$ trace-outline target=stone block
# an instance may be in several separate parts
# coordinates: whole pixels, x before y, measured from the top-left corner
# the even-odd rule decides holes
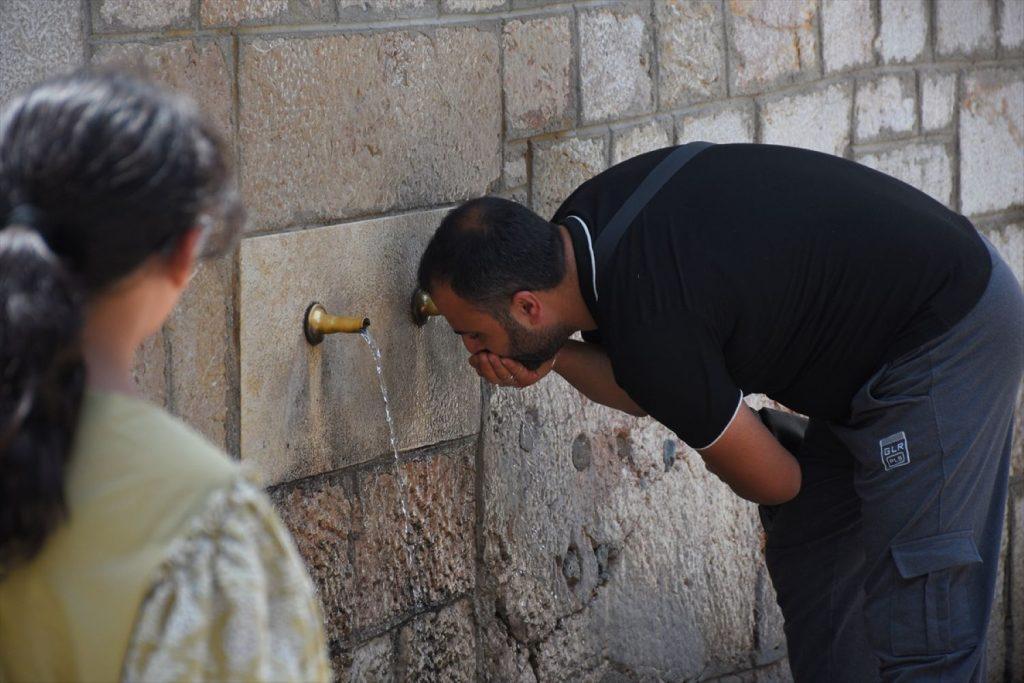
[[[730,94],[749,94],[767,91],[781,85],[815,78],[820,71],[817,41],[817,3],[813,0],[767,0],[757,3],[740,0],[729,0],[725,5],[730,47]]]
[[[858,162],[898,179],[928,194],[946,206],[953,206],[954,170],[953,156],[949,145],[941,142],[913,142],[883,151],[861,154],[855,158]]]
[[[399,663],[402,680],[461,682],[468,683],[476,679],[476,642],[473,609],[468,600],[463,600],[436,613],[424,615],[416,619],[402,629],[399,635]]]
[[[1001,54],[1005,56],[1017,54],[1019,55],[1024,47],[1024,0],[1002,0],[1000,7],[1000,15],[998,39]]]
[[[604,170],[606,166],[607,144],[605,138],[571,138],[553,142],[531,143],[532,175],[532,189],[531,206],[540,215],[548,219],[578,185]]]
[[[826,74],[874,64],[873,42],[876,36],[875,15],[870,0],[824,0],[821,11],[823,60]]]
[[[651,111],[653,107],[651,40],[646,13],[623,7],[583,11],[579,15],[580,67],[582,114],[585,122],[595,122],[626,115]]]
[[[994,69],[970,73],[965,77],[959,115],[961,212],[968,215],[1001,210],[1024,204],[1024,101],[1024,74],[1019,70]]]
[[[935,7],[936,37],[936,51],[938,57],[970,57],[981,58],[995,56],[995,36],[993,0],[936,0]]]
[[[188,25],[192,19],[192,0],[164,0],[157,2],[146,0],[100,0],[92,3],[93,9],[93,24],[94,30],[106,32],[115,31],[160,30],[175,28],[182,28]],[[60,4],[73,4],[69,2]]]
[[[474,12],[482,12],[506,8],[507,0],[442,0],[442,7],[443,11],[451,13]]]
[[[335,672],[339,683],[390,683],[395,680],[393,659],[394,655],[393,638],[389,635],[374,639],[354,649],[345,659],[342,666],[335,666]]]
[[[949,71],[928,70],[920,72],[921,124],[923,132],[931,132],[947,130],[952,127],[956,105],[957,73]]]
[[[82,65],[85,59],[84,20],[82,2],[40,2],[36,0],[5,0],[0,6],[0,107],[17,92],[35,82],[73,69]]]
[[[654,4],[658,33],[659,80],[659,109],[672,109],[727,96],[727,81],[723,18],[721,4],[716,1],[665,0]]]
[[[748,143],[754,142],[755,107],[753,101],[740,101],[721,105],[716,105],[689,112],[678,118],[678,140],[680,144],[691,141],[700,140],[716,143],[743,142]]]
[[[821,86],[807,92],[765,100],[761,107],[761,142],[807,148],[842,156],[850,142],[850,129],[852,89],[849,83],[837,83]]]
[[[328,21],[335,18],[335,8],[333,0],[201,0],[200,9],[200,21],[203,26],[234,26],[258,24],[295,23],[306,21]]]
[[[759,568],[759,533],[753,507],[726,492],[726,487],[707,472],[698,455],[681,447],[675,436],[651,420],[639,420],[588,402],[559,380],[547,380],[522,391],[496,390],[488,406],[482,440],[481,592],[487,595],[480,612],[494,614],[514,644],[510,648],[498,638],[499,653],[515,652],[515,644],[534,644],[536,669],[552,673],[541,680],[590,680],[604,674],[594,666],[602,651],[613,652],[617,669],[643,673],[647,680],[694,680],[706,672],[747,669],[754,646],[755,587]],[[529,422],[530,439],[522,439],[523,424]]]
[[[855,102],[855,140],[860,143],[907,136],[914,133],[916,125],[916,85],[913,73],[883,75],[874,79],[858,81]]]
[[[448,202],[482,194],[500,177],[501,106],[498,37],[494,32],[468,27],[303,38],[243,41],[239,54],[239,118],[242,190],[255,227],[266,228],[298,223],[324,223],[338,218]]]
[[[505,188],[518,188],[526,185],[528,181],[528,142],[507,144],[503,163],[502,184]]]
[[[338,0],[338,10],[339,18],[343,21],[353,21],[384,18],[401,18],[426,16],[436,14],[437,10],[437,0]]]
[[[474,502],[473,445],[462,442],[420,459],[402,462],[399,470],[386,463],[370,469],[311,478],[273,489],[271,496],[292,534],[317,587],[327,621],[328,636],[333,651],[345,650],[360,634],[380,632],[411,611],[454,600],[474,586]]]
[[[373,356],[358,334],[329,335],[319,346],[310,346],[302,333],[302,319],[309,302],[320,301],[332,314],[369,318],[382,354],[383,371],[400,449],[405,450],[476,433],[479,423],[480,385],[457,338],[441,319],[417,329],[410,318],[409,304],[420,254],[445,213],[438,210],[243,240],[240,279],[241,457],[256,466],[270,482],[281,482],[332,470],[390,454],[389,435]]]
[[[928,43],[929,7],[924,0],[880,0],[880,26],[878,35],[875,41],[875,48],[884,63],[891,64],[915,62],[927,58],[929,52]]]
[[[163,328],[145,341],[137,352],[132,372],[135,385],[144,398],[160,406],[168,407],[167,372],[167,357],[164,332]]]
[[[575,92],[570,15],[563,14],[534,19],[514,20],[506,23],[503,31],[505,112],[508,137],[520,137],[530,133],[571,127],[575,117]]]
[[[784,620],[780,609],[777,603],[777,596],[766,567],[762,566],[757,574],[755,619],[756,629],[755,639],[756,643],[756,651],[753,662],[758,665],[769,664],[785,658],[787,647],[784,630]]]
[[[93,63],[115,64],[140,69],[162,83],[193,98],[203,112],[215,126],[222,139],[230,144],[233,140],[232,111],[232,79],[230,62],[225,55],[230,53],[230,44],[221,45],[215,42],[186,40],[157,44],[129,43],[96,45],[93,56]]]
[[[661,120],[655,120],[647,123],[635,126],[613,129],[612,148],[612,165],[633,157],[654,150],[673,145],[673,137],[671,121]]]

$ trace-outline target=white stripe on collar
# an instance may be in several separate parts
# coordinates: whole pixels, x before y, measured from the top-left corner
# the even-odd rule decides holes
[[[583,227],[587,242],[592,270],[592,284],[595,301],[598,301],[598,291],[596,281],[596,266],[593,245],[589,229],[585,222],[579,217],[575,215],[570,215],[566,218],[573,218]]]

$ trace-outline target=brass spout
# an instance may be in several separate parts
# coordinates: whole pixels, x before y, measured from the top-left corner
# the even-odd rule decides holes
[[[358,318],[329,315],[321,304],[313,301],[307,309],[303,321],[304,334],[308,342],[312,345],[316,345],[322,342],[325,335],[337,333],[360,333],[370,325],[370,320],[366,318]]]
[[[416,325],[423,326],[431,316],[436,316],[440,314],[435,304],[428,293],[418,287],[413,293],[411,305],[412,318]]]

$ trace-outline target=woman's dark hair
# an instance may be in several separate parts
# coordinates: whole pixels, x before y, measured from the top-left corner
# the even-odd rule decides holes
[[[86,301],[137,268],[152,255],[171,252],[193,227],[220,228],[207,255],[230,247],[243,218],[224,147],[190,101],[129,74],[112,71],[84,71],[40,83],[12,100],[0,114],[0,427],[0,574],[36,554],[51,531],[65,517],[64,476],[86,380],[80,341]]]
[[[551,289],[558,285],[565,276],[564,248],[558,227],[518,203],[495,197],[482,197],[467,202],[448,213],[428,244],[419,264],[418,285],[428,293],[436,283],[445,283],[463,299],[495,313],[506,312],[512,296],[519,291],[534,291]]]

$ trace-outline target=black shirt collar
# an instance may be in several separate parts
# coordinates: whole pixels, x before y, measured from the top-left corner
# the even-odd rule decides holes
[[[562,224],[566,227],[572,241],[580,290],[586,305],[595,321],[599,320],[597,312],[597,303],[599,296],[596,283],[595,260],[593,245],[596,236],[582,218],[570,213],[563,219]]]

